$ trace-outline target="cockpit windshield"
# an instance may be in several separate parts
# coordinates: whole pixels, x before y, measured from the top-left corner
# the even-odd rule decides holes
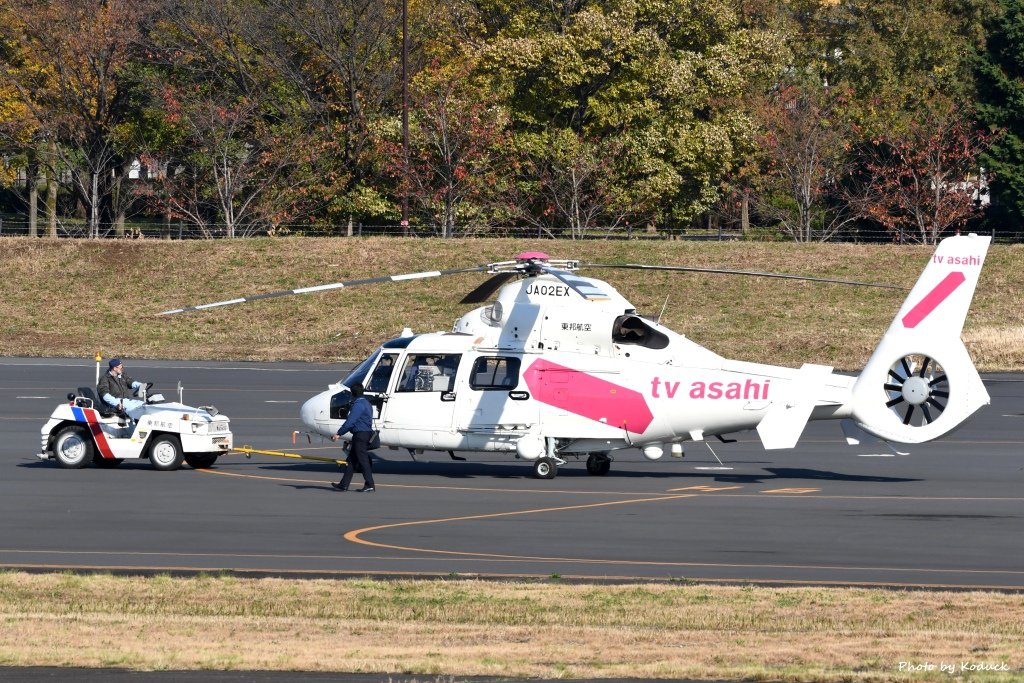
[[[377,349],[370,357],[363,361],[355,368],[351,372],[341,383],[350,388],[356,382],[364,383],[367,374],[381,353],[381,349]]]

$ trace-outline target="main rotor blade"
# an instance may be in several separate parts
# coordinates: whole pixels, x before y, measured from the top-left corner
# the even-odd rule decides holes
[[[510,279],[514,277],[517,273],[514,271],[506,271],[497,273],[473,290],[464,296],[460,303],[463,304],[472,304],[481,303],[488,300],[492,294]]]
[[[462,273],[487,272],[490,266],[473,267],[414,273],[360,279],[288,290],[282,290],[243,297],[216,302],[163,311],[160,315],[173,315],[181,313],[249,302],[259,300],[294,295],[326,291],[364,285],[391,282],[429,278]]]
[[[787,274],[699,267],[676,266],[633,264],[610,264],[589,263],[580,264],[580,268],[599,268],[645,270],[706,273],[719,274],[799,280],[826,283],[905,290],[905,287],[882,283],[873,283],[827,278],[822,278]]]
[[[554,276],[573,290],[586,300],[604,300],[609,298],[607,294],[595,286],[588,280],[577,276],[567,271],[556,269],[546,265],[541,264],[540,269],[545,273]]]

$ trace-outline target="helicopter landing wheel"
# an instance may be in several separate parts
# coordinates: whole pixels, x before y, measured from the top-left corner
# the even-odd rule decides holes
[[[587,460],[586,466],[588,474],[596,476],[606,476],[610,470],[611,460],[608,456],[602,453],[591,453]]]
[[[548,457],[540,457],[533,463],[534,477],[541,479],[552,479],[556,476],[558,467],[556,462],[552,459]]]

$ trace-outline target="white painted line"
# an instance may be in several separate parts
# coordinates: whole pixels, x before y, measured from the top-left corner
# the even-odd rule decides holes
[[[725,471],[732,470],[735,468],[731,467],[706,466],[705,466],[698,466],[693,469],[700,470]]]
[[[50,397],[46,396],[17,396],[14,398],[19,399],[47,399]]]
[[[857,457],[895,457],[895,455],[890,453],[879,453],[875,454],[857,454]]]
[[[273,403],[294,404],[299,402],[295,400],[268,400],[264,402],[267,403]]]

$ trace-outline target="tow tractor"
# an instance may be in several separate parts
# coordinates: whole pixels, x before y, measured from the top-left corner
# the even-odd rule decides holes
[[[117,412],[99,400],[92,388],[80,386],[75,393],[68,393],[67,402],[58,405],[41,431],[42,451],[37,455],[41,460],[54,459],[64,468],[80,468],[92,463],[105,468],[115,467],[125,460],[140,460],[147,457],[156,470],[177,470],[184,461],[196,469],[211,467],[220,455],[232,450],[232,436],[229,419],[212,406],[191,407],[180,402],[167,402],[161,394],[150,394],[151,382],[137,392],[145,404],[131,416],[123,412]]]

